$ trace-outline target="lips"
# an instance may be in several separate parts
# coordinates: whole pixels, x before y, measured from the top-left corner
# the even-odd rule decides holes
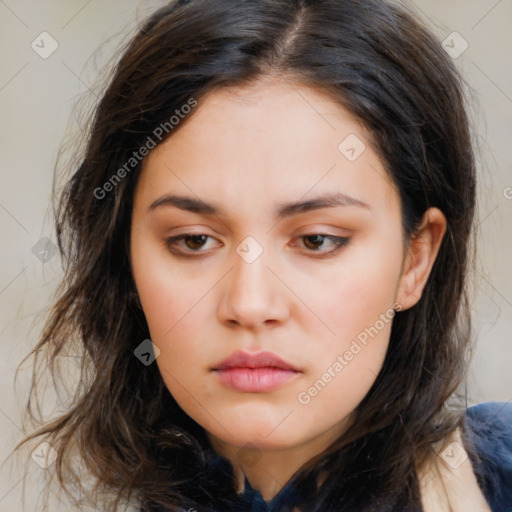
[[[251,353],[238,351],[214,367],[213,370],[223,370],[237,368],[248,368],[252,369],[261,368],[273,368],[295,372],[299,372],[300,370],[271,352],[267,351],[256,353]]]
[[[246,352],[237,352],[214,367],[212,370],[219,380],[220,383],[227,388],[238,392],[251,393],[262,393],[271,392],[297,379],[302,372],[292,365],[271,352],[248,353]]]

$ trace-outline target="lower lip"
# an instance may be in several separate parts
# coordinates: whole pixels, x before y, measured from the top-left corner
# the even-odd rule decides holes
[[[277,368],[264,367],[262,368],[252,368],[240,367],[214,371],[219,377],[220,381],[226,386],[234,389],[238,391],[256,393],[270,391],[275,389],[281,386],[299,374],[299,372]]]

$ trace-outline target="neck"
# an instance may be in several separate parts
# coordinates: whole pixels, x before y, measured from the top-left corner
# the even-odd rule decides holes
[[[208,433],[208,437],[215,452],[229,460],[233,467],[237,493],[244,492],[245,476],[249,481],[251,487],[258,490],[265,501],[270,502],[289,481],[300,468],[307,462],[330,446],[342,433],[338,427],[328,432],[299,446],[287,447],[265,448],[252,443],[247,443],[241,447],[227,443]]]

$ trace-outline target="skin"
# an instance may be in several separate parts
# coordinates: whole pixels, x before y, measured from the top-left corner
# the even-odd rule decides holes
[[[131,258],[133,274],[152,340],[161,352],[155,361],[169,390],[183,410],[206,430],[214,449],[233,463],[239,491],[243,490],[244,474],[267,501],[274,497],[300,466],[334,442],[346,430],[352,412],[369,391],[381,368],[388,346],[392,321],[388,321],[333,378],[305,404],[297,396],[305,392],[349,349],[354,339],[393,308],[405,310],[418,302],[446,230],[446,219],[438,208],[428,210],[417,236],[404,245],[399,196],[372,146],[367,130],[343,108],[313,88],[294,85],[279,77],[240,88],[221,89],[207,95],[182,127],[147,155],[136,187],[131,230]],[[211,368],[238,350],[273,352],[302,371],[278,389],[262,393],[241,392],[223,386]],[[277,220],[274,212],[280,204],[308,200],[332,192],[348,194],[369,206],[344,205],[307,211]],[[168,204],[149,210],[151,204],[166,194],[185,195],[214,204],[223,211],[215,215],[190,212]],[[349,134],[355,134],[367,147],[355,161],[350,161],[337,147]],[[250,264],[236,250],[249,235],[264,251]],[[165,239],[185,233],[210,237],[178,241],[173,254]],[[350,237],[350,243],[336,250],[330,238],[310,238],[315,234]]]

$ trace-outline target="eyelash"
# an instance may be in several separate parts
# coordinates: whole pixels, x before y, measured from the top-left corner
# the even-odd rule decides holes
[[[183,234],[178,236],[165,239],[165,244],[170,251],[178,257],[189,258],[200,257],[202,253],[207,253],[207,251],[195,250],[184,251],[175,248],[179,242],[192,237],[202,237],[213,238],[208,235],[202,234]],[[297,238],[304,239],[314,237],[319,237],[331,240],[336,247],[330,251],[324,253],[320,253],[320,255],[314,255],[317,251],[311,251],[315,258],[324,258],[334,256],[342,248],[347,246],[350,241],[350,237],[341,237],[318,233],[313,233],[311,234],[303,235]],[[194,256],[194,253],[199,253],[199,256]]]

